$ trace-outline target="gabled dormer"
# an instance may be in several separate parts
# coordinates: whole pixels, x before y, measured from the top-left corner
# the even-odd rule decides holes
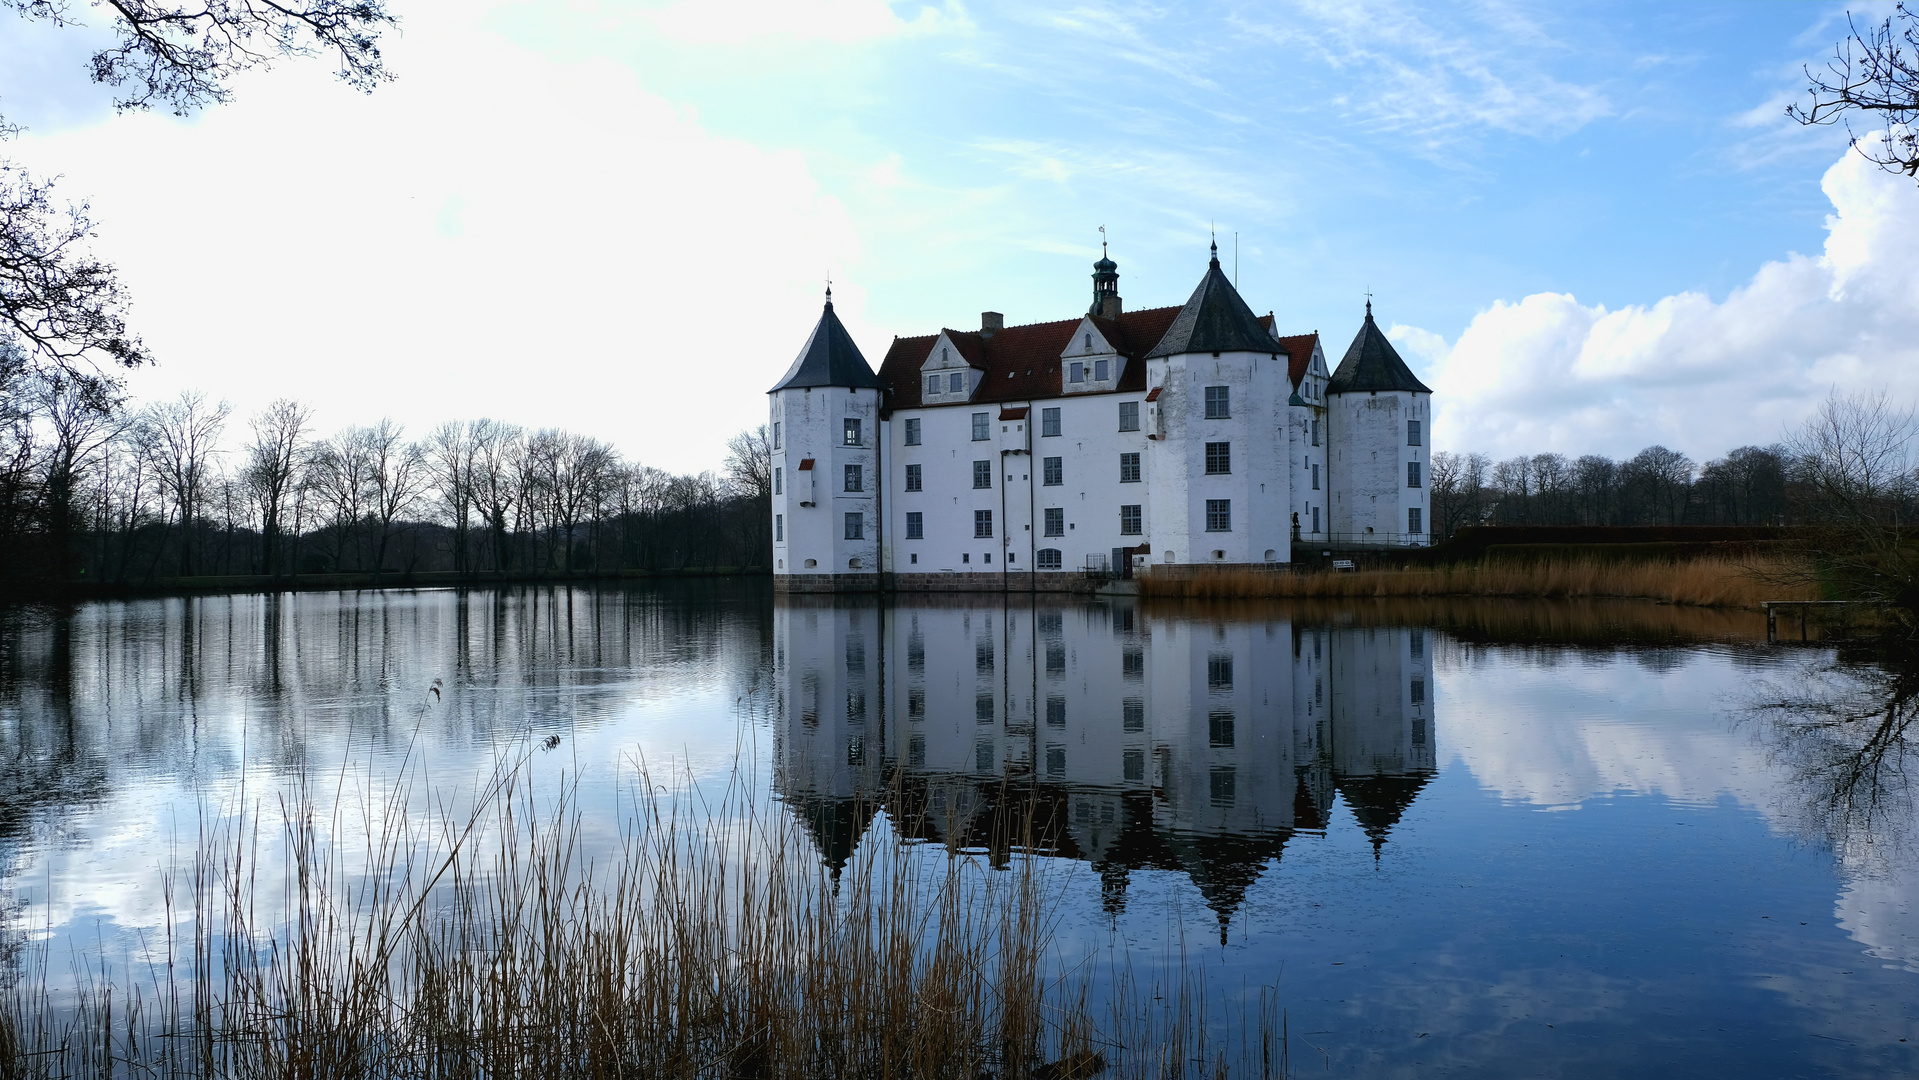
[[[1083,317],[1066,346],[1059,355],[1062,394],[1107,392],[1115,389],[1123,371],[1125,360],[1104,330],[1092,316]]]
[[[931,405],[967,402],[971,400],[983,375],[962,349],[961,340],[952,330],[941,330],[920,369],[922,404]],[[968,352],[974,343],[966,342]]]
[[[1290,405],[1324,408],[1326,388],[1330,378],[1330,369],[1325,357],[1319,336],[1316,332],[1311,334],[1276,338],[1280,349],[1289,359]]]

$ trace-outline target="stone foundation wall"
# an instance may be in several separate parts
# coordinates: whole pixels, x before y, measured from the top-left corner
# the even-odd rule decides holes
[[[876,592],[1053,592],[1092,593],[1098,585],[1082,573],[1074,572],[1023,572],[1006,575],[987,573],[860,573],[797,575],[775,574],[774,580],[775,591],[787,594],[818,594]]]
[[[802,575],[784,574],[774,574],[774,585],[776,592],[789,593],[831,593],[880,592],[880,573],[869,573],[815,574]]]

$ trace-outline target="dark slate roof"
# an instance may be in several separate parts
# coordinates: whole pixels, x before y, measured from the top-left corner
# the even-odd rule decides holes
[[[1410,370],[1374,321],[1369,300],[1363,325],[1332,376],[1327,389],[1328,394],[1376,391],[1409,391],[1423,393],[1432,393]]]
[[[1279,348],[1223,273],[1215,252],[1205,275],[1164,336],[1146,355],[1152,357],[1194,353],[1241,351],[1276,353]]]
[[[794,363],[782,379],[769,393],[789,388],[821,387],[884,388],[885,384],[873,371],[836,315],[829,294],[822,316]]]
[[[1007,327],[987,336],[978,331],[943,330],[966,363],[982,372],[981,384],[971,399],[953,404],[964,406],[1063,397],[1062,353],[1069,347],[1084,315],[1065,320]],[[1125,312],[1116,319],[1092,317],[1092,322],[1128,362],[1112,393],[1145,391],[1144,351],[1161,338],[1181,309],[1168,307]],[[935,334],[895,339],[881,365],[879,377],[888,389],[887,409],[905,409],[922,407],[921,369],[939,336]]]
[[[1400,775],[1345,776],[1336,781],[1337,789],[1344,798],[1353,815],[1373,844],[1376,854],[1432,774],[1423,772]]]

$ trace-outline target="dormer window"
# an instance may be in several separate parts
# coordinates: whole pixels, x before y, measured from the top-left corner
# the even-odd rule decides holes
[[[942,347],[941,354],[941,359],[942,365],[950,361],[949,349],[946,347]]]
[[[1104,381],[1108,379],[1109,365],[1109,361],[1105,360],[1097,360],[1093,362],[1094,373],[1093,378],[1097,381]]]
[[[1080,362],[1075,362],[1069,365],[1069,381],[1073,383],[1081,383],[1085,381],[1085,364]]]
[[[942,384],[942,376],[935,374],[927,376],[927,393],[930,395],[937,395],[941,392]]]
[[[1084,334],[1084,342],[1083,351],[1090,352],[1092,351],[1092,343],[1090,333]]]
[[[963,373],[955,372],[948,375],[948,392],[953,393],[959,393],[963,391],[964,385],[964,377]]]

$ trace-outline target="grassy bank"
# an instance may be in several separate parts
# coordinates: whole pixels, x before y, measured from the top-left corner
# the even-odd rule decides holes
[[[1796,581],[1806,576],[1784,560],[1706,557],[1676,561],[1620,562],[1591,558],[1491,561],[1424,567],[1312,572],[1232,570],[1171,575],[1149,574],[1140,577],[1139,590],[1142,596],[1227,599],[1244,598],[1363,599],[1391,597],[1616,598],[1639,599],[1698,606],[1752,608],[1768,600],[1818,600],[1816,587]]]
[[[407,789],[345,809],[304,787],[212,816],[190,864],[168,873],[170,910],[146,954],[122,968],[101,955],[80,955],[70,979],[50,979],[48,950],[29,947],[12,986],[0,978],[0,1078],[75,1077],[689,1078],[996,1077],[1011,1080],[1167,1076],[1196,1059],[1221,1066],[1207,1075],[1285,1075],[1282,1015],[1266,992],[1253,1011],[1235,1001],[1233,1053],[1254,1067],[1227,1069],[1203,987],[1188,978],[1136,993],[1129,976],[1115,978],[1108,1006],[1088,1006],[1085,957],[1066,962],[1052,954],[1051,884],[1038,857],[1018,856],[1000,871],[972,853],[909,845],[878,829],[841,873],[827,874],[803,825],[781,808],[762,818],[737,789],[696,814],[638,775],[629,812],[616,821],[531,790],[516,768],[496,777],[470,814],[423,814]]]

